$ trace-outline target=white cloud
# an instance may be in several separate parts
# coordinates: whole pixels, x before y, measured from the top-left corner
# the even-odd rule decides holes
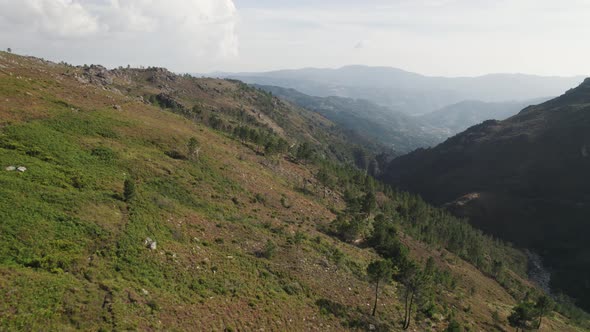
[[[51,1],[43,0],[22,0],[18,1],[4,0],[0,0],[0,19],[5,26],[26,30],[39,32],[46,37],[55,38],[76,37],[98,32],[98,20],[93,16],[79,3],[68,0],[55,0]]]
[[[182,71],[193,70],[204,64],[211,64],[238,56],[238,40],[236,32],[237,10],[232,0],[169,0],[165,1],[143,0],[0,0],[0,42],[18,51],[29,52],[36,55],[74,62],[103,63],[111,66],[128,64],[159,65]]]

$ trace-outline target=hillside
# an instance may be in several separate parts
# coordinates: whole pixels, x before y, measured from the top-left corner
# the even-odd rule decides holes
[[[277,86],[294,89],[306,94],[321,97],[335,96],[358,99],[365,99],[396,111],[412,115],[419,115],[429,113],[450,105],[467,100],[476,100],[484,102],[493,102],[518,101],[558,95],[567,89],[580,83],[584,77],[548,77],[518,74],[495,74],[473,77],[439,77],[427,76],[389,67],[347,66],[336,69],[309,68],[293,70],[285,70],[257,73],[218,73],[219,76],[236,78],[248,83]]]
[[[550,98],[538,98],[529,100],[521,101],[493,102],[485,102],[474,100],[468,100],[446,106],[438,110],[419,116],[418,120],[431,127],[438,128],[444,133],[445,137],[450,137],[486,120],[494,119],[495,120],[503,120],[516,114],[525,107],[538,104]]]
[[[364,137],[366,141],[373,141],[377,142],[398,155],[407,153],[417,148],[433,146],[444,138],[436,133],[441,130],[433,126],[427,126],[417,119],[399,112],[394,111],[365,100],[337,97],[318,97],[306,95],[295,90],[272,86],[253,85],[254,86],[309,110],[319,113],[337,124],[342,128],[348,129],[357,135]]]
[[[339,127],[319,114],[298,108],[240,82],[179,76],[160,68],[108,70],[99,66],[78,67],[0,52],[0,258],[0,330],[70,331],[75,330],[178,330],[233,331],[265,330],[328,331],[357,330],[401,331],[406,291],[418,291],[409,329],[417,331],[440,331],[454,323],[471,330],[508,330],[507,317],[518,302],[536,299],[542,292],[525,279],[526,261],[524,254],[484,234],[413,196],[387,187],[350,166],[352,145]],[[382,283],[376,316],[370,316],[375,289],[366,276],[367,265],[380,258],[397,262],[394,281]],[[543,320],[542,331],[581,331],[583,323],[554,312]]]
[[[487,121],[449,139],[435,148],[418,150],[391,162],[384,178],[388,182],[422,195],[428,201],[439,205],[444,204],[457,215],[469,217],[472,223],[485,230],[525,247],[535,248],[543,257],[552,270],[552,287],[555,292],[562,291],[578,299],[580,305],[590,309],[590,271],[588,261],[590,249],[585,235],[588,231],[588,216],[590,212],[590,199],[588,195],[590,158],[590,79],[586,79],[582,84],[559,97],[536,106],[527,107],[515,116],[503,121]]]

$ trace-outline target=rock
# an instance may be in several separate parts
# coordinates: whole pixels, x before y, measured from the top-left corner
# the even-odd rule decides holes
[[[28,169],[27,168],[23,166],[20,166],[15,169],[19,172],[24,172]]]
[[[8,166],[4,169],[7,171],[15,171],[16,169],[16,167],[14,166]]]
[[[121,106],[119,105],[113,105],[113,109],[120,111],[122,110]]]
[[[157,247],[157,242],[148,237],[147,237],[144,242],[144,245],[148,248],[152,250],[155,250]]]
[[[142,288],[141,291],[144,295],[148,295],[149,293],[147,290]]]
[[[84,79],[88,81],[93,84],[102,86],[111,85],[113,82],[113,80],[109,70],[102,66],[98,65],[92,65],[84,68]]]
[[[376,329],[375,325],[371,324],[369,324],[369,330],[372,331],[376,330]]]

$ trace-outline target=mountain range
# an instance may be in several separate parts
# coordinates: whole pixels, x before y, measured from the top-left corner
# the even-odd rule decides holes
[[[570,88],[577,85],[583,80],[583,76],[567,77],[549,77],[520,74],[493,74],[475,77],[431,77],[389,67],[372,67],[355,65],[334,69],[326,69],[312,68],[254,73],[213,73],[217,76],[236,78],[248,83],[278,86],[294,89],[309,95],[322,97],[335,96],[368,100],[391,109],[411,115],[418,115],[432,112],[447,106],[468,100],[476,100],[484,102],[496,102],[519,101],[558,95]]]

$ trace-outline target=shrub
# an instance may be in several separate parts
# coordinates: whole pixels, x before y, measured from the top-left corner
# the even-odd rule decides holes
[[[132,200],[135,196],[136,192],[135,185],[134,181],[130,179],[125,179],[123,196],[125,201],[128,202]]]
[[[271,240],[268,240],[262,252],[262,256],[268,259],[272,258],[275,255],[277,247],[276,246]]]
[[[91,152],[92,155],[103,161],[111,161],[115,159],[116,159],[116,153],[111,149],[107,147],[96,147],[98,148],[94,148]]]

